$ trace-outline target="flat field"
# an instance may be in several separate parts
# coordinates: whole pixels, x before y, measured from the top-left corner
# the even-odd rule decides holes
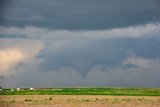
[[[13,92],[8,89],[2,92],[0,92],[0,107],[160,107],[160,89],[158,88],[42,88],[38,88],[32,91],[28,90],[13,91]]]
[[[0,107],[160,107],[160,97],[156,96],[152,97],[154,96],[113,96],[95,95],[6,95],[4,96],[0,96],[1,100],[2,99],[0,103]]]

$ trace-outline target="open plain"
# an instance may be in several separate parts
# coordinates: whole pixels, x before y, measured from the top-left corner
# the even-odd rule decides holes
[[[113,96],[95,95],[2,95],[4,96],[0,96],[0,106],[3,107],[160,107],[160,97],[158,96]]]

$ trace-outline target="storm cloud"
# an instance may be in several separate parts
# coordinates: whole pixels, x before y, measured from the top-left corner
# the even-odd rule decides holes
[[[1,26],[1,34],[5,35],[9,35],[13,34],[13,37],[11,38],[7,36],[5,37],[12,40],[17,39],[21,39],[26,41],[28,38],[28,43],[32,38],[32,41],[38,40],[39,41],[43,41],[44,45],[39,52],[35,56],[36,59],[42,60],[38,67],[39,71],[45,72],[49,72],[63,70],[67,72],[71,71],[75,71],[79,73],[81,77],[85,78],[89,72],[97,67],[101,67],[105,71],[112,69],[116,67],[128,68],[137,67],[137,65],[133,64],[123,64],[121,63],[130,56],[134,56],[138,58],[144,58],[154,60],[160,58],[160,51],[158,50],[160,47],[160,40],[159,36],[160,28],[160,24],[158,23],[156,24],[149,24],[145,26],[139,26],[113,29],[109,30],[78,31],[62,30],[53,30],[44,28],[40,28],[32,26],[27,26],[23,28],[17,27],[5,27]]]
[[[27,25],[30,25],[42,27],[48,27],[56,29],[61,29],[74,30],[78,29],[82,30],[91,29],[109,29],[117,27],[123,27],[132,26],[151,23],[156,23],[160,21],[159,16],[160,18],[160,12],[159,14],[160,8],[160,4],[159,0],[140,0],[142,1],[137,0],[131,1],[133,0],[123,0],[119,1],[115,0],[82,0],[78,1],[72,0],[22,0],[14,0],[14,3],[12,0],[8,0],[1,5],[1,10],[4,10],[1,12],[0,21],[1,25],[10,26],[16,26],[23,27]]]
[[[40,69],[44,71],[44,72],[49,71],[55,70],[61,68],[72,68],[78,71],[82,77],[85,77],[91,69],[97,66],[103,66],[107,69],[108,68],[114,68],[118,66],[124,60],[130,55],[134,54],[137,57],[151,59],[159,59],[160,57],[160,50],[159,52],[160,46],[160,38],[156,36],[151,37],[147,37],[143,36],[145,37],[135,38],[122,38],[106,39],[86,42],[86,41],[82,44],[81,45],[82,40],[72,41],[71,40],[65,41],[66,40],[58,41],[54,41],[47,44],[46,48],[45,48],[39,52],[38,58],[42,58],[44,62],[40,64]],[[57,44],[60,45],[64,45],[64,47],[63,48],[56,51],[54,48]]]

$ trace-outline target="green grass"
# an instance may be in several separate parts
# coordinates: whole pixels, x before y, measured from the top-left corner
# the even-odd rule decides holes
[[[18,91],[14,91],[12,92],[8,90],[10,89],[7,89],[2,92],[0,92],[0,95],[108,95],[125,96],[160,96],[160,88],[45,88],[41,89],[43,88],[38,88],[33,91],[25,90]]]

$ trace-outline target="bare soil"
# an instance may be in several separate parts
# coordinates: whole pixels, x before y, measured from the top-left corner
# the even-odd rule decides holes
[[[155,97],[149,96],[110,96],[92,95],[53,95],[7,95],[3,95],[1,96],[0,97],[0,107],[160,107],[160,96]]]

